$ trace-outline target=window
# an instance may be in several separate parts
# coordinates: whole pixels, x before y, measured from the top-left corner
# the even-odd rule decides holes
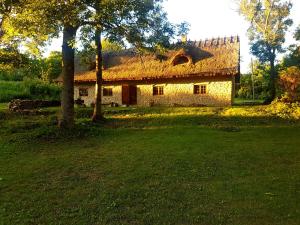
[[[173,62],[173,64],[174,66],[187,63],[189,62],[189,59],[185,56],[178,56],[180,57],[176,57]]]
[[[163,86],[154,86],[153,89],[153,95],[156,96],[160,95],[164,95],[164,91]]]
[[[103,96],[113,96],[113,89],[111,88],[103,88]]]
[[[207,94],[207,85],[194,85],[194,94],[201,94],[202,95]]]
[[[79,96],[82,97],[87,97],[88,95],[88,89],[86,88],[79,88]]]

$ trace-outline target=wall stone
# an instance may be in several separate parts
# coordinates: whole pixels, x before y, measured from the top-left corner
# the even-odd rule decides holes
[[[164,95],[160,96],[153,96],[153,85],[138,85],[138,105],[145,106],[153,105],[184,106],[195,106],[199,105],[212,106],[226,106],[232,104],[232,89],[233,87],[232,80],[227,81],[200,82],[187,83],[175,84],[162,84],[157,86],[164,86]],[[202,95],[193,93],[194,89],[194,85],[198,85],[199,84],[207,84],[207,94]]]
[[[95,102],[95,85],[76,84],[75,86],[74,95],[75,100],[79,98],[83,100],[85,105],[89,106]],[[122,86],[120,85],[116,86],[106,86],[104,87],[113,88],[113,96],[103,96],[102,98],[102,102],[103,104],[118,103],[120,106],[122,103],[122,92],[121,94]],[[85,96],[79,97],[79,89],[82,88],[86,88],[88,91],[88,96]]]
[[[228,79],[230,80],[220,81],[215,81],[199,82],[195,81],[187,83],[180,83],[158,84],[157,86],[164,86],[164,95],[160,96],[153,96],[153,85],[149,84],[137,85],[137,100],[138,106],[162,105],[171,106],[227,106],[231,105],[234,97],[233,95],[234,91],[234,79]],[[89,106],[95,101],[95,85],[75,85],[75,99],[79,98],[79,88],[87,88],[89,96],[87,97],[81,97],[85,104]],[[107,87],[113,88],[113,96],[109,97],[103,97],[103,104],[108,104],[113,102],[122,105],[122,86],[120,85],[110,86],[104,86]],[[193,93],[194,89],[194,85],[200,85],[205,83],[207,86],[207,94],[203,95],[197,95]]]

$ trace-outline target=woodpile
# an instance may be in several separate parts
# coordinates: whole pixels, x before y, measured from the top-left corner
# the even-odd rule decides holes
[[[16,100],[12,100],[9,104],[9,110],[14,112],[18,112],[23,111],[32,110],[44,107],[53,107],[61,105],[59,101],[55,101],[37,100],[28,100],[14,99]]]

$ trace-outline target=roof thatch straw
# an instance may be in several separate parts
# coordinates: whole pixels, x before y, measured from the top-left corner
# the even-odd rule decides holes
[[[195,42],[189,42],[177,46],[163,55],[158,56],[154,54],[140,55],[133,50],[126,50],[119,52],[112,52],[104,54],[104,64],[103,77],[104,81],[140,80],[170,78],[176,78],[196,76],[231,76],[239,74],[240,56],[240,45],[238,37],[231,37],[227,38],[220,38]],[[92,71],[78,72],[75,77],[75,82],[94,82],[96,79],[95,70],[90,70]]]

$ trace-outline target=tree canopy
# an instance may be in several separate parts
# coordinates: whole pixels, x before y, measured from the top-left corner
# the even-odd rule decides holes
[[[250,40],[251,50],[252,54],[256,56],[261,62],[268,62],[270,65],[270,88],[271,96],[270,100],[274,100],[276,93],[275,82],[276,78],[276,74],[275,63],[277,54],[283,52],[283,44],[285,41],[285,35],[288,27],[292,25],[292,21],[289,17],[292,5],[289,1],[275,0],[240,0],[239,5],[239,10],[241,15],[251,24],[248,30],[248,35]]]
[[[5,34],[7,38],[22,40],[28,47],[41,46],[50,38],[58,36],[59,32],[63,34],[62,53],[62,60],[63,64],[62,73],[63,80],[62,99],[62,112],[61,125],[68,127],[74,123],[74,61],[76,37],[84,35],[90,40],[96,41],[103,36],[112,43],[129,43],[141,51],[148,50],[162,49],[170,44],[170,40],[176,33],[176,26],[172,24],[168,21],[167,16],[162,7],[163,0],[74,0],[18,0],[18,4],[13,4],[17,1],[1,0],[6,7],[0,13],[2,21],[7,21],[5,27]],[[183,24],[181,27],[181,32],[186,32],[188,27]],[[102,45],[97,47],[98,56],[101,55]],[[1,30],[3,26],[1,21]]]

